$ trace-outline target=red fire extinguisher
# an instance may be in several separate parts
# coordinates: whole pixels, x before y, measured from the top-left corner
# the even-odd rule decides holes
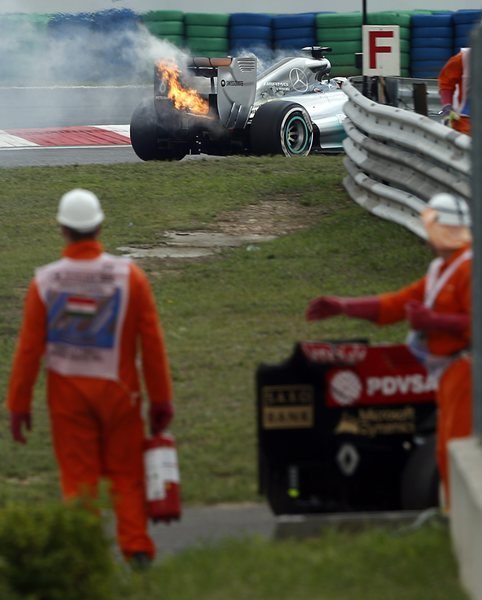
[[[175,439],[171,434],[164,432],[145,440],[144,458],[146,477],[146,496],[149,518],[155,522],[176,520],[180,519],[181,511],[180,480]]]

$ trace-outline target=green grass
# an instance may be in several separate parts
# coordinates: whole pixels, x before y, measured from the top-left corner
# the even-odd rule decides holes
[[[358,600],[464,600],[467,596],[461,591],[457,578],[457,568],[450,553],[447,528],[439,523],[431,523],[410,534],[398,535],[393,531],[379,528],[355,533],[330,529],[314,539],[268,541],[260,538],[232,539],[216,545],[194,548],[165,560],[145,575],[125,577],[119,581],[119,596],[127,600],[142,600],[146,598],[188,600],[195,598],[202,600],[346,600],[350,598]]]
[[[93,189],[100,197],[107,216],[102,237],[107,250],[116,253],[121,246],[158,244],[165,230],[216,229],[216,217],[251,204],[289,199],[302,206],[319,209],[319,217],[305,229],[257,246],[257,250],[231,249],[212,259],[193,263],[151,259],[141,262],[151,279],[164,327],[173,373],[177,415],[172,428],[178,440],[184,500],[188,503],[208,503],[256,499],[254,388],[255,367],[261,362],[277,362],[288,357],[296,340],[367,335],[372,341],[402,341],[406,332],[403,326],[380,329],[366,322],[339,318],[317,323],[306,323],[303,312],[309,299],[322,293],[354,295],[371,294],[403,285],[424,272],[429,254],[424,244],[404,229],[370,215],[350,201],[341,184],[344,173],[341,157],[313,157],[296,161],[279,158],[237,158],[179,163],[6,169],[0,171],[0,238],[2,294],[0,298],[0,385],[5,396],[15,339],[21,319],[23,296],[35,266],[58,258],[62,243],[55,220],[57,201],[64,191],[77,186]],[[26,447],[4,443],[1,472],[6,480],[0,491],[0,500],[42,500],[58,497],[56,468],[51,454],[43,377],[37,385],[34,412],[34,430]]]
[[[35,266],[57,259],[62,244],[54,218],[60,194],[75,186],[87,187],[99,194],[107,216],[102,237],[107,250],[116,253],[119,246],[156,246],[166,230],[216,229],[216,218],[262,201],[281,202],[288,199],[319,214],[304,230],[282,236],[249,252],[245,247],[226,250],[211,259],[194,262],[149,259],[141,262],[150,277],[164,326],[174,381],[176,416],[172,429],[178,441],[184,503],[191,504],[259,500],[256,489],[255,370],[260,362],[278,362],[288,357],[296,340],[363,336],[375,341],[403,342],[406,328],[402,325],[382,329],[363,321],[340,318],[308,324],[303,317],[308,300],[319,294],[372,294],[404,285],[423,273],[430,255],[424,244],[403,228],[368,215],[348,198],[341,184],[344,172],[341,157],[311,157],[299,160],[248,158],[157,164],[0,169],[0,274],[3,290],[0,296],[0,388],[5,397],[15,340],[21,320],[23,296]],[[200,546],[162,561],[143,577],[121,570],[114,597],[135,600],[147,598],[230,600],[300,599],[435,600],[462,598],[446,527],[436,523],[403,537],[378,529],[355,534],[330,531],[313,540],[266,541],[261,539],[229,540],[215,546]],[[52,453],[42,374],[36,388],[33,431],[26,446],[15,445],[2,436],[0,506],[13,502],[28,505],[59,498],[57,471]],[[8,432],[7,413],[1,412],[0,428]]]

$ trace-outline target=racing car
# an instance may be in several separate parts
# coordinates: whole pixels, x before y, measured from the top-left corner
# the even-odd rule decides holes
[[[324,56],[331,48],[314,46],[302,49],[302,55],[280,60],[258,75],[258,59],[254,56],[209,58],[192,56],[181,71],[177,65],[157,64],[155,70],[153,97],[145,99],[133,112],[130,127],[131,144],[136,154],[143,160],[179,160],[188,154],[230,155],[237,154],[305,156],[313,152],[342,152],[345,134],[342,123],[345,117],[343,107],[347,99],[341,88],[341,80],[329,78],[332,63]]]
[[[293,514],[417,510],[433,508],[439,506],[439,477],[436,462],[436,422],[435,381],[404,344],[370,345],[367,340],[302,341],[297,343],[291,356],[280,364],[261,363],[256,370],[258,450],[258,481],[260,493],[265,496],[274,514]]]

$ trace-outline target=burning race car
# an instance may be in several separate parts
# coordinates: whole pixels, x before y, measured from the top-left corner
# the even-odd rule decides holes
[[[331,64],[324,54],[330,48],[311,47],[303,49],[304,56],[281,59],[258,76],[256,57],[192,58],[183,73],[176,64],[160,62],[155,68],[154,96],[143,101],[135,110],[131,118],[130,135],[133,149],[142,160],[179,160],[188,154],[232,155],[239,154],[305,156],[313,152],[341,152],[345,134],[342,124],[344,117],[343,106],[347,99],[337,79],[329,79]]]

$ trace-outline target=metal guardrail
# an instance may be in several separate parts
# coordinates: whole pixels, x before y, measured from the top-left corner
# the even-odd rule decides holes
[[[424,85],[426,94],[427,113],[432,119],[439,120],[438,114],[441,108],[438,86],[438,80],[434,79],[411,78],[401,77],[384,77],[384,89],[386,93],[386,101],[382,103],[392,106],[402,108],[409,111],[415,111],[414,90],[414,85]],[[351,84],[360,91],[363,89],[364,79],[361,75],[349,78]],[[378,101],[377,97],[372,92],[367,95],[374,101]],[[370,93],[372,86],[368,85]]]
[[[374,215],[403,225],[421,238],[425,238],[425,233],[420,223],[419,214],[431,196],[439,192],[456,193],[471,201],[471,138],[455,131],[425,116],[396,107],[379,104],[364,96],[349,80],[342,85],[348,99],[344,109],[346,116],[344,127],[347,134],[344,145],[346,155],[344,162],[347,174],[343,181],[344,186],[351,198]]]

